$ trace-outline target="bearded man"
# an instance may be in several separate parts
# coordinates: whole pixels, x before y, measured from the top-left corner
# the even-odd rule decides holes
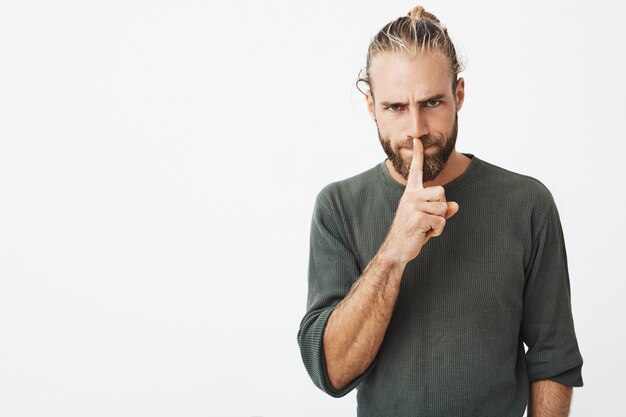
[[[582,359],[574,330],[566,252],[559,215],[552,193],[538,180],[496,166],[469,153],[456,152],[458,113],[463,104],[465,80],[457,76],[462,69],[447,31],[436,17],[419,6],[382,28],[369,45],[365,75],[367,108],[376,125],[387,159],[361,174],[327,185],[317,194],[311,226],[307,308],[297,335],[304,365],[316,386],[333,397],[340,397],[357,388],[357,416],[522,417],[528,405],[528,417],[568,416],[573,388],[582,386]]]

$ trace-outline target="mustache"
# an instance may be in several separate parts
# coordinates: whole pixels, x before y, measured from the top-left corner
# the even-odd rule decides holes
[[[432,145],[436,145],[442,141],[437,140],[433,140],[433,138],[429,136],[430,137],[424,137],[418,138],[422,143],[424,147],[430,146]],[[413,148],[413,143],[412,138],[406,141],[402,147],[403,147],[411,149]]]

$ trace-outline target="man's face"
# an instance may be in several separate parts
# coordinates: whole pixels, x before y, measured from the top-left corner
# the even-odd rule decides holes
[[[368,110],[376,123],[380,141],[395,170],[407,180],[412,157],[412,138],[420,139],[424,147],[423,181],[431,181],[442,171],[455,146],[458,128],[458,119],[457,112],[461,108],[464,96],[464,81],[461,77],[453,94],[448,58],[437,50],[413,56],[396,53],[386,53],[377,55],[373,60],[370,67],[371,93],[367,93]]]

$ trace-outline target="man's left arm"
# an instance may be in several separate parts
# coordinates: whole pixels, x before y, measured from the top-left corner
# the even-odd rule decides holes
[[[525,356],[530,385],[528,413],[528,417],[568,416],[573,388],[583,386],[581,369],[583,362],[579,349],[575,333],[571,307],[570,283],[564,237],[557,208],[550,194],[550,204],[533,239],[532,253],[525,270],[526,278],[521,336],[528,349]]]
[[[537,380],[530,383],[530,393],[528,407],[528,417],[566,417],[569,415],[572,393],[572,387],[550,380]]]

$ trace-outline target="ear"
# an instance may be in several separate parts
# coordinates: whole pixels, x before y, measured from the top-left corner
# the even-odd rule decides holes
[[[455,96],[457,103],[457,111],[460,110],[463,104],[464,100],[465,93],[464,90],[464,78],[460,77],[457,82],[457,86],[455,94]]]
[[[367,109],[370,115],[375,122],[376,120],[374,98],[372,93],[370,89],[369,89],[364,92],[364,93],[366,97],[367,107]]]

